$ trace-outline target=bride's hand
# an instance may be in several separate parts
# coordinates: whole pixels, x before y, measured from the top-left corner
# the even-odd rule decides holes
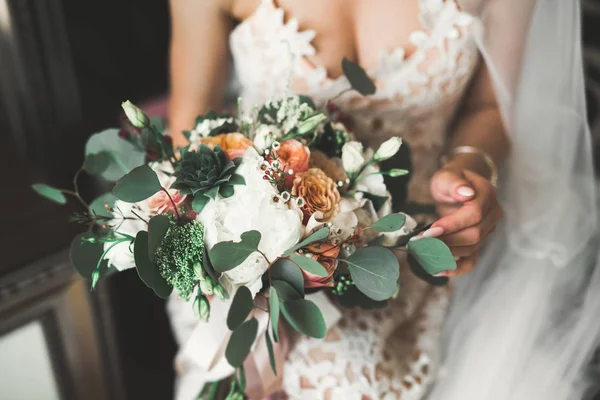
[[[422,236],[437,237],[445,242],[450,248],[457,260],[458,270],[442,272],[439,276],[455,276],[470,272],[474,269],[479,249],[486,239],[495,229],[496,225],[502,218],[503,212],[496,196],[496,190],[489,180],[476,173],[466,169],[452,168],[444,168],[436,173],[431,181],[431,192],[437,204],[438,211],[442,218],[435,222],[429,230],[425,232]]]

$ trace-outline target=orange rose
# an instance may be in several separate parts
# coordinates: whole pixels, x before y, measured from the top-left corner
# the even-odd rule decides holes
[[[311,152],[310,156],[309,167],[312,168],[319,168],[329,177],[338,184],[338,190],[343,194],[349,185],[345,182],[348,178],[341,164],[341,159],[337,158],[330,158],[324,153],[318,150]],[[340,181],[343,185],[339,186]]]
[[[298,141],[293,139],[287,140],[281,143],[280,147],[277,152],[282,167],[286,172],[291,169],[293,173],[290,175],[286,176],[285,184],[288,189],[292,187],[296,174],[307,171],[310,157],[310,152],[307,147]]]
[[[292,191],[292,195],[300,197],[304,200],[304,204],[301,208],[305,216],[305,219],[309,219],[316,211],[322,212],[323,216],[320,222],[328,222],[336,216],[339,210],[340,196],[337,186],[333,180],[326,175],[322,170],[316,168],[312,168],[305,172],[297,174],[293,182]]]
[[[208,137],[200,139],[200,143],[204,144],[213,149],[218,144],[225,152],[229,160],[239,157],[242,157],[248,148],[252,146],[252,142],[247,137],[240,133],[228,133],[226,134],[221,134],[216,136]]]
[[[340,252],[340,248],[330,243],[311,244],[307,249],[313,259],[319,262],[326,270],[328,275],[325,277],[315,275],[302,270],[304,277],[304,286],[307,288],[330,287],[334,287],[334,281],[333,277],[337,268],[338,262],[337,258]]]

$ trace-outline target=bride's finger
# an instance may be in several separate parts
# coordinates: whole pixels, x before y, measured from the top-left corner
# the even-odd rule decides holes
[[[475,267],[478,256],[478,251],[468,256],[460,259],[457,263],[457,269],[453,271],[445,271],[435,276],[439,276],[452,277],[462,275],[473,271]]]
[[[440,236],[439,239],[445,242],[449,247],[464,246],[471,246],[480,244],[495,228],[496,224],[502,215],[502,209],[499,207],[493,209],[484,219],[481,223],[461,230],[455,233]]]
[[[454,246],[450,247],[450,250],[453,256],[458,258],[462,258],[467,257],[473,254],[478,251],[481,246],[481,243],[479,243],[475,245],[468,245]]]

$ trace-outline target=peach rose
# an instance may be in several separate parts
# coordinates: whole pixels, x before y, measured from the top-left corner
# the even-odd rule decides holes
[[[303,270],[302,271],[306,288],[333,287],[334,285],[334,274],[337,268],[338,262],[337,258],[340,252],[340,248],[330,243],[323,243],[316,245],[312,245],[307,248],[308,252],[311,254],[312,258],[319,262],[326,270],[328,275],[325,277],[318,276],[307,272]]]
[[[229,160],[243,156],[248,148],[252,146],[252,142],[247,137],[240,133],[229,133],[225,134],[221,134],[216,136],[208,137],[200,139],[200,143],[204,144],[212,149],[218,144],[225,152]]]
[[[304,200],[304,204],[301,208],[307,220],[316,212],[319,211],[324,215],[320,222],[328,222],[336,216],[339,211],[340,205],[340,195],[336,183],[321,170],[316,168],[312,168],[305,172],[296,174],[292,187],[292,195],[300,197]]]
[[[150,214],[153,215],[172,213],[174,213],[174,205],[179,209],[183,204],[187,196],[181,194],[178,190],[172,189],[168,189],[169,194],[172,198],[170,200],[168,195],[164,191],[160,191],[151,197],[147,201],[147,205],[149,209]]]
[[[304,172],[308,170],[308,167],[310,155],[308,148],[298,141],[293,139],[282,142],[278,151],[279,161],[286,172],[291,169],[293,173],[287,176],[285,183],[288,190],[292,187],[296,174]]]

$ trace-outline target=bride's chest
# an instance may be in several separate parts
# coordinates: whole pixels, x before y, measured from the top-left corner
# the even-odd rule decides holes
[[[353,38],[343,38],[340,32],[348,32],[347,18],[330,18],[330,26],[322,26],[317,18],[310,29],[302,27],[299,21],[311,20],[300,11],[295,11],[292,17],[273,0],[259,0],[260,4],[232,32],[230,42],[236,68],[236,74],[244,90],[246,100],[255,103],[281,96],[290,91],[306,94],[323,101],[333,97],[349,86],[339,67],[342,56],[358,60],[375,82],[378,89],[375,95],[365,99],[349,93],[337,101],[351,108],[360,109],[374,102],[379,103],[382,109],[423,111],[439,105],[446,105],[460,96],[476,65],[479,57],[471,32],[474,20],[459,9],[454,0],[389,0],[396,5],[405,4],[405,14],[394,15],[390,12],[384,16],[380,11],[391,10],[384,5],[388,0],[377,0],[377,12],[365,12],[358,25],[348,31],[355,33]],[[335,1],[325,1],[320,4],[335,4]],[[350,4],[367,4],[349,1]]]

